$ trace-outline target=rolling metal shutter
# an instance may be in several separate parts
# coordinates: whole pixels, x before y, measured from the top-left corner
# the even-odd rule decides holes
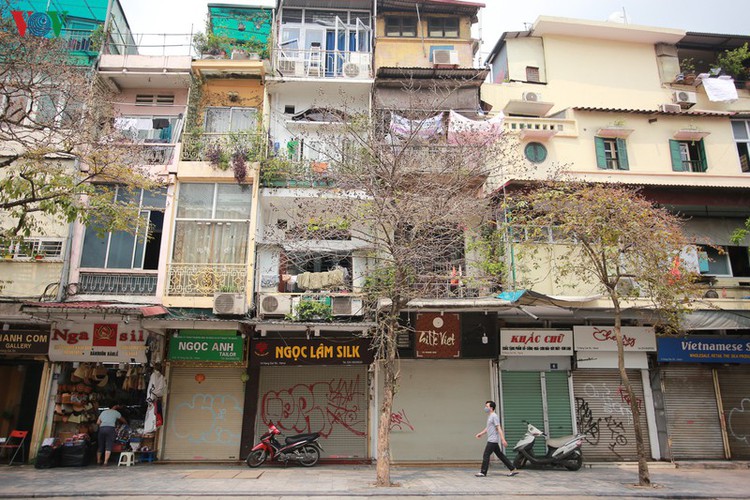
[[[698,365],[689,366],[665,366],[661,368],[668,434],[672,459],[724,459],[724,448],[712,372],[711,368]]]
[[[726,422],[729,445],[732,459],[750,460],[750,367],[744,366],[718,367],[718,376],[720,387],[723,412]]]
[[[258,406],[255,435],[259,436],[267,431],[269,421],[273,422],[285,436],[303,433],[321,432],[320,443],[323,449],[321,458],[344,459],[363,459],[367,457],[367,429],[368,389],[367,366],[303,366],[261,367]]]
[[[619,371],[615,369],[586,369],[573,372],[573,382],[576,407],[576,414],[578,431],[586,435],[582,449],[585,461],[630,461],[637,460],[637,453],[632,413],[629,405],[621,390]],[[628,370],[627,373],[637,399],[643,402],[644,394],[640,370]],[[640,414],[641,430],[647,456],[651,456],[645,405],[642,404]]]
[[[571,403],[568,379],[569,375],[568,372],[545,372],[547,411],[547,416],[550,435],[554,438],[573,434],[573,412],[571,407]]]
[[[168,460],[239,460],[245,384],[241,380],[243,368],[217,368],[171,367],[169,378],[168,407],[166,411],[165,436],[163,459]]]

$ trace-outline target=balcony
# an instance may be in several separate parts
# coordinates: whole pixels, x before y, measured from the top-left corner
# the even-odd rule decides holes
[[[81,272],[79,277],[77,294],[88,295],[142,296],[154,296],[156,293],[157,281],[158,277],[156,272],[150,273],[135,273],[131,272],[119,273],[113,270],[108,270],[105,272]]]
[[[168,268],[168,274],[167,295],[172,296],[195,297],[210,297],[216,292],[230,292],[242,293],[246,291],[247,271],[247,264],[183,264],[171,263]]]
[[[544,140],[556,135],[568,137],[573,137],[577,136],[577,128],[575,120],[547,118],[511,117],[506,117],[504,122],[505,130],[512,133],[518,133],[522,139],[531,139]]]
[[[273,54],[273,65],[274,75],[286,78],[325,78],[359,80],[367,80],[372,78],[371,63],[372,55],[368,52],[360,52],[340,50],[323,50],[314,48],[310,50],[290,49],[276,49]]]
[[[181,161],[212,161],[212,156],[218,152],[230,155],[236,150],[243,150],[248,152],[248,157],[252,156],[251,161],[257,161],[265,156],[267,149],[267,136],[262,133],[252,133],[237,132],[233,133],[219,133],[185,134],[183,137]]]

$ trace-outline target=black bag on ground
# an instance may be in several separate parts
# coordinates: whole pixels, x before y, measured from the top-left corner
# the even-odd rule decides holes
[[[62,446],[62,454],[60,464],[60,466],[65,467],[86,466],[89,462],[88,444],[86,443],[69,446]]]
[[[36,457],[35,468],[42,469],[50,468],[59,466],[60,462],[62,447],[42,446],[38,452]]]

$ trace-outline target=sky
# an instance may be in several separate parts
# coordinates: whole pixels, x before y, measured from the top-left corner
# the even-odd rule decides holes
[[[740,9],[745,0],[509,0],[484,0],[486,7],[481,14],[481,36],[484,42],[479,52],[483,54],[488,54],[503,32],[526,30],[538,16],[543,15],[605,21],[614,13],[620,13],[624,10],[630,23],[657,27],[682,29],[699,32],[750,35],[750,26],[747,7]],[[175,33],[186,34],[204,30],[208,2],[204,0],[120,0],[133,33]],[[211,3],[257,5],[275,5],[275,0],[215,0]]]

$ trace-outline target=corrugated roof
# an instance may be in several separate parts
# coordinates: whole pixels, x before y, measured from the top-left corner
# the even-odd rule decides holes
[[[733,116],[737,113],[732,112],[701,110],[696,110],[692,111],[688,110],[684,110],[680,112],[671,112],[658,110],[646,109],[611,108],[597,107],[584,107],[572,107],[571,109],[578,111],[603,112],[614,113],[645,114],[651,115],[653,114],[679,116]]]
[[[428,79],[459,79],[470,80],[480,85],[486,78],[490,69],[466,68],[447,68],[403,67],[380,67],[377,71],[376,79],[397,79],[402,80],[405,78]]]
[[[162,315],[168,313],[167,309],[160,305],[151,305],[86,301],[78,302],[31,302],[23,304],[23,310],[27,311],[30,309],[44,310],[45,309],[85,311],[108,312],[117,311],[140,312],[142,316],[147,317]]]
[[[456,0],[378,0],[378,6],[379,10],[393,10],[414,11],[417,4],[422,12],[459,14],[475,16],[479,10],[485,7],[484,3],[462,1]]]

